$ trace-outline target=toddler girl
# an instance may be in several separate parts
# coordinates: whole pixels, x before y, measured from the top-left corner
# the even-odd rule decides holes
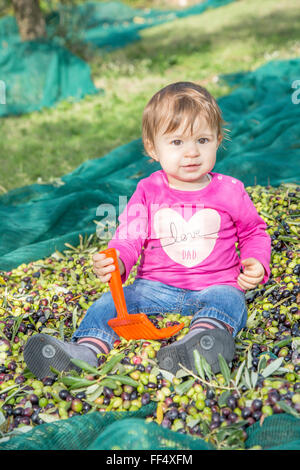
[[[157,358],[160,367],[175,374],[181,364],[195,372],[193,357],[194,348],[204,356],[216,374],[219,370],[219,352],[229,364],[235,355],[234,338],[246,324],[247,314],[245,291],[267,282],[270,274],[271,238],[266,232],[266,223],[258,214],[241,181],[228,175],[213,172],[217,151],[224,137],[222,114],[215,100],[206,89],[192,82],[179,82],[166,86],[152,97],[144,110],[142,126],[144,148],[150,157],[160,163],[162,169],[141,180],[119,219],[120,223],[108,245],[116,249],[123,284],[141,255],[134,284],[123,287],[128,312],[152,315],[171,313],[192,316],[190,329],[183,339],[171,343],[158,351]],[[97,366],[97,354],[109,352],[118,336],[108,325],[108,320],[117,316],[111,293],[107,291],[90,307],[69,344],[44,334],[36,334],[29,339],[24,350],[24,358],[29,369],[40,378],[51,374],[50,365],[59,370],[73,368],[70,358],[78,358]],[[93,269],[102,283],[108,282],[115,267],[112,259],[98,253],[93,256]],[[240,251],[240,259],[237,252],[237,246]]]

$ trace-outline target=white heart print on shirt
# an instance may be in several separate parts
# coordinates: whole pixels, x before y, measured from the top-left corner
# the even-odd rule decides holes
[[[198,265],[210,255],[214,248],[220,227],[221,222],[221,218],[218,212],[213,209],[204,209],[197,211],[187,222],[176,210],[169,208],[162,208],[157,211],[154,216],[154,227],[157,237],[160,238],[161,245],[166,254],[177,263],[187,267],[192,267]]]

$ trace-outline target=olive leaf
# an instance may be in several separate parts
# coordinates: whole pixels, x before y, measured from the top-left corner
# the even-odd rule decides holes
[[[84,361],[79,359],[72,358],[70,359],[73,364],[81,369],[90,373],[94,375],[100,375],[99,370],[91,365]]]
[[[173,379],[175,376],[170,372],[163,369],[160,369],[160,372],[164,378],[172,383]],[[185,375],[187,375],[187,373],[181,369],[179,369],[177,373],[176,372],[176,377],[180,378],[179,377],[177,374],[178,373],[181,371],[184,372]]]
[[[213,375],[211,367],[205,358],[205,357],[200,355],[200,357],[201,363],[205,373],[209,380],[211,380]]]
[[[265,378],[273,374],[281,365],[284,359],[285,358],[281,357],[277,359],[276,359],[273,361],[261,372],[264,378]]]
[[[240,365],[237,371],[235,378],[235,386],[238,387],[242,374],[243,370],[245,366],[245,361],[243,361]]]
[[[256,385],[258,378],[258,374],[257,372],[252,370],[251,373],[251,380],[252,388],[254,389]]]
[[[29,367],[25,367],[24,370],[23,375],[26,379],[29,378],[33,378],[35,377],[33,373],[27,368]],[[51,367],[50,368],[51,370]]]
[[[8,394],[7,395],[7,396],[2,404],[2,406],[14,396],[23,390],[25,386],[24,387],[20,387],[19,385],[12,386],[7,388],[3,390],[0,391],[3,393],[5,393],[7,391],[17,387],[17,390]]]
[[[231,436],[233,431],[242,431],[241,427],[248,424],[246,420],[241,420],[231,424],[225,427],[220,429],[217,433],[216,436],[219,441],[223,441],[229,437]]]
[[[247,367],[245,368],[244,377],[245,383],[248,388],[251,389],[251,382],[248,368]]]
[[[220,408],[221,407],[227,404],[227,400],[231,394],[231,390],[227,390],[223,392],[222,392],[218,400],[218,404]]]
[[[50,309],[46,309],[48,310],[44,311],[44,315],[47,321],[49,319],[51,312],[51,310]]]
[[[5,340],[9,341],[8,337],[4,334],[4,333],[0,328],[0,337],[4,338]]]
[[[260,320],[260,317],[258,315],[258,310],[254,309],[254,310],[249,316],[247,320],[247,328],[255,328],[258,324]]]
[[[194,417],[189,415],[188,417],[187,415],[186,422],[187,426],[190,428],[194,427],[196,425],[200,422],[200,418],[198,417]]]
[[[182,395],[188,392],[193,385],[196,379],[192,378],[182,383],[175,386],[175,392],[180,395]]]
[[[12,345],[14,341],[14,339],[18,331],[20,325],[23,319],[24,315],[21,315],[14,319],[14,321],[12,335],[10,341]]]
[[[61,377],[60,380],[63,384],[71,388],[70,389],[70,390],[86,386],[88,386],[96,382],[96,380],[93,381],[79,377],[71,376],[64,376],[66,377]]]
[[[52,423],[52,422],[60,420],[60,416],[58,415],[53,416],[53,415],[46,413],[39,413],[39,417],[46,423]]]
[[[94,276],[94,275],[90,270],[88,273],[88,276],[91,281],[95,281],[96,280],[96,276]]]
[[[277,406],[278,404],[282,410],[287,413],[290,414],[295,417],[299,419],[300,417],[299,413],[288,404],[285,401],[281,400],[277,402]]]
[[[273,347],[278,347],[280,348],[287,345],[291,342],[293,338],[290,336],[286,338],[285,339],[280,341],[276,343],[275,342]]]
[[[138,382],[130,377],[126,376],[118,375],[111,375],[107,377],[111,380],[119,381],[121,383],[126,385],[130,385],[134,387],[136,387],[140,384]],[[103,381],[100,382],[103,383]],[[102,379],[105,380],[107,379]]]
[[[261,371],[265,369],[267,364],[267,360],[265,356],[263,355],[261,355],[259,359],[259,361],[257,369],[260,374],[261,372]]]
[[[115,369],[115,371],[119,373],[121,375],[125,374],[129,374],[131,371],[132,370],[126,369],[126,367],[121,363],[117,363]]]
[[[276,371],[276,375],[285,374],[291,372],[290,369],[282,367],[279,367]]]
[[[250,369],[252,365],[252,355],[250,350],[248,351],[247,360],[247,368]]]
[[[276,282],[275,284],[267,288],[264,293],[265,295],[266,296],[267,296],[274,290],[278,288],[278,286]]]
[[[200,378],[204,379],[205,381],[206,375],[210,381],[211,380],[213,375],[211,367],[204,356],[200,354],[197,350],[193,350],[194,361],[195,367]]]
[[[56,329],[45,327],[47,328],[43,328],[43,333],[44,333],[48,334],[53,335],[57,333],[57,330]]]
[[[0,411],[0,428],[6,421],[6,419],[2,411]]]
[[[151,374],[156,376],[160,373],[160,369],[156,366],[154,366],[151,371]]]
[[[52,366],[49,366],[50,369],[54,374],[59,376],[61,373],[62,372],[56,369]]]
[[[72,270],[70,270],[70,274],[73,281],[76,282],[77,282],[77,278],[76,273]]]
[[[63,255],[60,251],[56,250],[55,251],[51,256],[58,260],[63,259],[67,258],[64,256],[66,255]]]
[[[222,443],[222,450],[234,450],[243,449],[244,447],[244,441],[243,430],[241,429],[237,429],[235,430],[231,430],[226,439],[224,443]]]
[[[99,370],[99,371],[101,375],[105,375],[113,369],[117,363],[121,361],[125,356],[125,354],[124,353],[120,353],[115,355],[110,359],[110,360],[103,364],[103,365]]]
[[[220,367],[221,372],[225,380],[225,385],[228,386],[230,382],[230,378],[231,374],[230,375],[230,370],[226,361],[222,355],[220,354],[218,354],[218,359]]]
[[[197,349],[193,350],[194,364],[197,372],[200,378],[202,378],[204,381],[205,379],[205,374],[202,361],[199,353]]]
[[[110,388],[114,390],[114,389],[118,388],[118,386],[116,382],[107,378],[102,379],[99,383],[102,387],[106,387]]]
[[[190,376],[190,372],[188,372],[182,369],[179,369],[176,373],[175,377],[177,378],[181,378],[185,377]],[[172,382],[172,380],[168,379],[169,380]],[[173,376],[172,379],[174,376],[173,374]]]
[[[205,436],[210,433],[210,429],[206,421],[202,421],[200,424],[200,427],[203,434]]]
[[[105,388],[101,385],[97,385],[95,390],[91,393],[86,393],[90,402],[94,402],[103,392],[103,388]]]
[[[100,387],[98,383],[95,383],[91,385],[85,389],[86,396],[87,395],[91,395],[93,393]]]

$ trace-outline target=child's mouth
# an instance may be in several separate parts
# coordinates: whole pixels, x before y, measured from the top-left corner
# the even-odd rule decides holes
[[[189,165],[185,165],[184,168],[187,169],[195,169],[199,167],[201,165],[197,164],[193,164]]]

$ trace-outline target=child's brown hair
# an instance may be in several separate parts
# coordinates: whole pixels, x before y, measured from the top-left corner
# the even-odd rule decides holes
[[[216,130],[218,137],[224,138],[224,122],[221,111],[215,99],[204,87],[192,82],[177,82],[166,86],[157,92],[149,101],[144,110],[142,120],[142,137],[145,150],[147,154],[150,154],[154,144],[154,139],[159,129],[166,126],[164,134],[174,132],[187,117],[187,125],[185,131],[190,124],[191,134],[193,131],[193,125],[196,119],[200,115],[204,117],[211,129]]]

